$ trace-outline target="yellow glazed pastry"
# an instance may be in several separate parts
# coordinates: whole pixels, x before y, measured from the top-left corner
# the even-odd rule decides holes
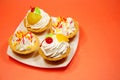
[[[72,38],[73,37],[77,34],[78,30],[78,25],[77,21],[76,21],[70,17],[66,18],[62,17],[51,17],[51,28],[50,29],[51,33],[58,34],[62,34],[68,37],[68,38]]]
[[[49,27],[50,23],[50,16],[43,10],[37,7],[33,7],[35,8],[30,8],[32,9],[28,11],[24,19],[24,24],[26,28],[30,31],[35,33],[39,33],[44,31]]]
[[[19,31],[17,31],[10,37],[9,42],[10,48],[15,52],[21,54],[28,54],[34,52],[34,51],[38,50],[39,46],[39,40],[38,39],[33,33],[29,32]]]
[[[46,36],[46,38],[41,42],[39,52],[44,59],[50,61],[57,61],[67,57],[69,55],[70,51],[70,46],[68,42],[69,41],[67,37],[62,34],[58,34],[54,35],[52,34],[48,34],[50,35]]]

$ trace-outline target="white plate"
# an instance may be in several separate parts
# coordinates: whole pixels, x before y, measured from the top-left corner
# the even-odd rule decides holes
[[[8,46],[7,53],[9,56],[16,60],[20,62],[28,65],[31,66],[43,68],[58,68],[67,66],[69,64],[73,57],[76,52],[79,40],[79,31],[77,34],[73,39],[72,41],[71,39],[70,45],[71,49],[70,53],[66,59],[62,61],[54,63],[45,61],[40,55],[36,53],[37,54],[34,53],[28,56],[21,56],[14,53],[12,51],[10,47],[11,46]],[[16,28],[16,32],[18,30],[27,30],[24,26],[23,20],[19,25],[17,29]],[[42,38],[43,40],[46,33],[45,31],[43,34],[39,35],[39,40],[42,41]]]

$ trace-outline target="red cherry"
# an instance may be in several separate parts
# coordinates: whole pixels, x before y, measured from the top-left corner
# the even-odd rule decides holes
[[[31,7],[31,12],[34,12],[35,8],[34,6],[32,9]]]
[[[59,28],[62,28],[62,25],[59,25]]]
[[[72,22],[71,20],[70,25]]]
[[[45,40],[47,44],[48,43],[49,44],[53,42],[53,39],[51,37],[47,37]]]

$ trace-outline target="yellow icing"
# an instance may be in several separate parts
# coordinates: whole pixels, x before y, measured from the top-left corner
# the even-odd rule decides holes
[[[56,28],[56,32],[60,32],[61,30],[58,28]]]
[[[17,36],[20,40],[23,36],[23,32],[19,31],[16,33],[16,38]]]
[[[14,41],[13,46],[15,46],[19,43],[15,42]]]

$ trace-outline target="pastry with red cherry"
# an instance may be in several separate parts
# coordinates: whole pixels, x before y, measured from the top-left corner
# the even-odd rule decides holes
[[[42,57],[46,60],[51,61],[58,61],[62,59],[67,57],[69,55],[70,51],[70,44],[68,43],[69,39],[65,36],[62,34],[57,34],[55,35],[50,33],[50,34],[47,35],[45,39],[41,42],[39,52]]]

